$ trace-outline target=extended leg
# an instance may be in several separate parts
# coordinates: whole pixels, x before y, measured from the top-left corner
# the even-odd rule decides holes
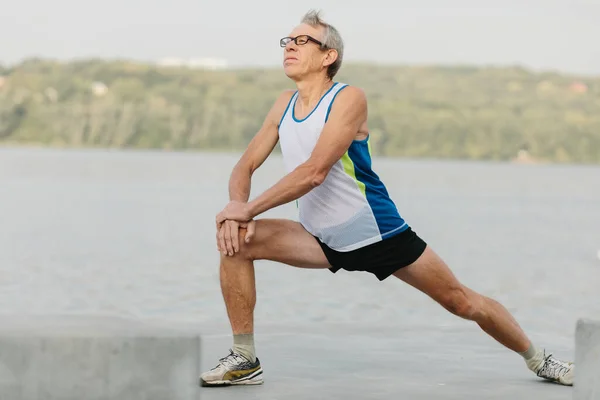
[[[476,322],[482,329],[501,344],[524,357],[529,368],[540,376],[567,385],[573,385],[573,364],[562,362],[550,356],[546,357],[542,351],[537,351],[525,333],[514,318],[505,307],[495,300],[480,294],[461,284],[443,260],[428,246],[423,254],[415,263],[399,270],[393,275],[426,294],[452,313],[462,318]]]
[[[428,246],[422,256],[413,264],[397,271],[394,275],[414,287],[426,294],[452,313],[462,318],[476,322],[483,330],[503,345],[516,352],[524,352],[530,347],[530,341],[521,328],[506,308],[496,301],[480,294],[461,284],[443,260]]]

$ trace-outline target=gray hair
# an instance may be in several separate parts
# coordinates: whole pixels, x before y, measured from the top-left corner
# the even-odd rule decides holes
[[[336,28],[329,24],[323,21],[320,15],[320,11],[311,10],[305,14],[300,23],[306,24],[315,28],[320,27],[324,29],[323,43],[327,49],[333,49],[337,51],[338,55],[337,59],[332,64],[328,66],[327,74],[331,80],[338,72],[342,64],[344,44],[340,34]]]

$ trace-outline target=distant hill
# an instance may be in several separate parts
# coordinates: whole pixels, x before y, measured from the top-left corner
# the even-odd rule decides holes
[[[0,144],[29,144],[66,147],[87,147],[242,150],[260,126],[267,111],[281,90],[294,87],[280,69],[211,70],[165,67],[125,61],[89,60],[67,63],[44,60],[29,60],[11,68],[0,67]],[[335,79],[363,87],[369,98],[369,122],[375,155],[422,157],[557,162],[600,163],[600,78],[589,78],[550,73],[535,73],[522,68],[493,68],[422,66],[386,66],[346,64]]]

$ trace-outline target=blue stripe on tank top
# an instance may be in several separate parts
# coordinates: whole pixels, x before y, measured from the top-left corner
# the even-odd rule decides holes
[[[293,93],[289,101],[282,116],[281,115],[280,121],[278,125],[278,129],[280,127],[289,109],[291,104],[294,99],[295,94],[296,96],[297,91]]]
[[[334,95],[328,107],[325,119],[325,122],[327,122],[331,111],[332,106],[338,94],[344,89],[349,86],[346,84],[344,84]]]
[[[354,164],[356,179],[365,184],[365,191],[366,197],[375,217],[382,238],[390,237],[407,229],[408,225],[400,215],[385,186],[378,176],[372,169],[372,161],[368,146],[369,137],[363,140],[356,140],[349,146],[348,155]]]

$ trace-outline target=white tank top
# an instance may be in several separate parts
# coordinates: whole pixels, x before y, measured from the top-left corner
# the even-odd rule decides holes
[[[379,178],[371,168],[371,155],[369,137],[364,140],[355,140],[341,159],[334,164],[323,183],[298,199],[299,221],[307,231],[318,238],[332,249],[343,252],[350,251],[382,240],[404,231],[408,226],[398,212],[385,187]],[[288,173],[309,159],[327,119],[335,97],[347,85],[336,81],[331,88],[324,94],[317,105],[305,118],[300,120],[295,117],[295,108],[298,95],[297,91],[291,98],[279,124],[279,137],[284,163]]]

